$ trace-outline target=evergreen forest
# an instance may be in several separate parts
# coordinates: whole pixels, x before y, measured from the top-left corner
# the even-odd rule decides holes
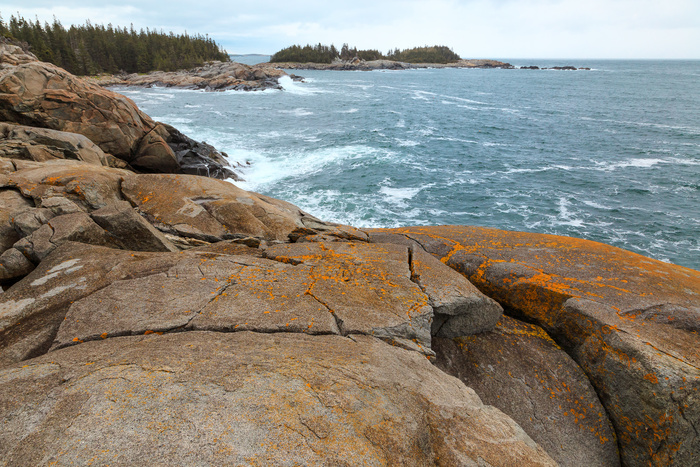
[[[28,21],[21,17],[11,16],[9,21],[5,22],[0,15],[0,36],[23,43],[26,48],[41,60],[52,63],[76,75],[92,75],[100,73],[144,73],[155,70],[172,71],[200,66],[210,60],[229,61],[229,56],[216,42],[207,36],[169,33],[149,29],[137,31],[133,28],[96,25],[91,24],[89,20],[83,25],[66,28],[55,17],[52,24]]]
[[[272,55],[270,62],[276,63],[287,62],[331,63],[335,60],[351,60],[356,57],[366,61],[383,59],[413,63],[447,63],[459,61],[461,57],[446,46],[427,46],[401,50],[397,49],[391,50],[385,55],[375,49],[365,50],[359,50],[355,47],[351,48],[345,43],[339,51],[334,45],[328,46],[319,43],[313,46],[309,45],[304,46],[294,45],[281,50]]]

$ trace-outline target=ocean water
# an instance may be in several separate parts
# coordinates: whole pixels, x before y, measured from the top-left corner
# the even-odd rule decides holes
[[[360,72],[308,71],[296,73],[306,77],[304,84],[283,79],[283,91],[209,93],[159,88],[117,88],[156,120],[168,122],[195,139],[204,140],[229,154],[231,160],[248,163],[239,186],[291,202],[322,219],[365,227],[389,227],[413,225],[465,224],[572,236],[603,242],[659,259],[700,270],[700,61],[579,61],[507,60],[516,65],[568,65],[592,67],[590,71],[428,69],[424,70]]]

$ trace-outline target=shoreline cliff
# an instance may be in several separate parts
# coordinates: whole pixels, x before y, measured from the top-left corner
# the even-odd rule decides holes
[[[128,99],[48,64],[8,44],[0,44],[0,325],[0,457],[2,465],[99,464],[430,465],[679,465],[694,465],[700,448],[700,356],[698,352],[700,273],[596,242],[566,237],[465,226],[447,226],[364,229],[324,222],[290,203],[243,190],[221,179],[234,173],[222,153],[146,116]]]

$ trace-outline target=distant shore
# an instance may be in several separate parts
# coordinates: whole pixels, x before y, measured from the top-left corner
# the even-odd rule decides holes
[[[571,71],[576,70],[590,70],[590,68],[583,67],[579,68],[572,66],[557,66],[549,68],[541,68],[537,66],[528,66],[516,67],[509,63],[487,59],[464,59],[449,63],[411,63],[388,60],[377,60],[367,61],[357,59],[351,60],[337,60],[331,63],[297,62],[262,63],[258,66],[267,66],[279,69],[308,70],[364,71],[381,70],[396,70],[438,68],[462,68],[485,69],[523,69],[534,70],[547,69]]]

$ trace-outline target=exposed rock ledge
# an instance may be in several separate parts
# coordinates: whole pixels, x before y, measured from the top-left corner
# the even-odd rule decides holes
[[[89,81],[102,86],[115,86],[120,85],[150,87],[175,87],[189,89],[200,89],[208,91],[242,90],[249,91],[269,89],[280,89],[279,78],[288,74],[283,71],[262,64],[251,66],[235,62],[226,62],[212,61],[202,67],[172,72],[157,71],[145,74],[106,75],[88,78]]]
[[[32,55],[13,45],[0,42],[0,120],[27,127],[12,129],[4,127],[5,134],[0,146],[6,146],[12,139],[12,152],[16,154],[20,151],[29,154],[43,153],[41,157],[59,154],[52,149],[64,145],[55,141],[66,139],[51,132],[51,137],[44,131],[40,137],[30,127],[55,130],[67,133],[77,133],[88,138],[106,154],[110,165],[121,167],[129,167],[146,172],[197,174],[222,178],[238,178],[225,156],[206,143],[193,141],[169,125],[154,121],[125,96],[109,91],[47,63],[40,62]],[[36,148],[48,144],[49,150]]]
[[[698,352],[700,272],[660,262],[602,244],[570,238],[461,226],[363,230],[321,221],[286,202],[239,189],[229,182],[194,175],[134,172],[114,148],[131,148],[133,135],[111,120],[84,120],[85,107],[74,113],[53,89],[89,92],[101,110],[108,101],[137,120],[148,118],[110,93],[104,95],[63,72],[14,56],[2,60],[0,114],[10,122],[1,123],[0,174],[0,465],[96,464],[241,465],[391,465],[590,466],[695,465],[700,447],[700,356]],[[19,105],[28,87],[39,102]],[[50,81],[33,80],[32,70],[45,70]]]

